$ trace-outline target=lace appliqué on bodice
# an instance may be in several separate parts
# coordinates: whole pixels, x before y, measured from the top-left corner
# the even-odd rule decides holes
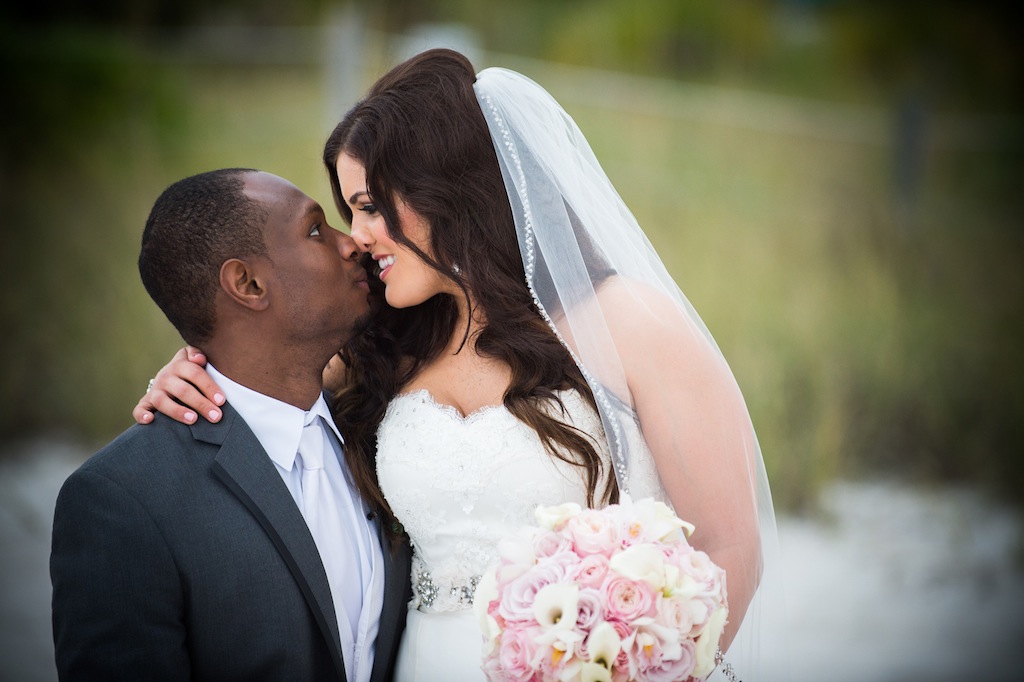
[[[382,491],[410,537],[414,550],[413,569],[414,599],[422,611],[453,611],[469,608],[476,579],[498,560],[498,542],[534,522],[535,507],[573,502],[586,506],[586,493],[581,469],[551,457],[535,431],[515,418],[503,405],[487,407],[464,417],[452,407],[437,403],[426,390],[397,396],[389,406],[378,432],[377,469]],[[567,390],[560,395],[567,412],[563,415],[557,405],[551,405],[552,415],[591,435],[600,454],[608,462],[608,453],[598,416],[579,394]],[[633,479],[634,498],[641,489],[660,490]]]

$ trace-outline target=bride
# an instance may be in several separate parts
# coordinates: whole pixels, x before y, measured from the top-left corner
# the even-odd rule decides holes
[[[468,59],[450,50],[428,50],[383,75],[336,127],[325,144],[324,160],[336,202],[360,248],[370,255],[383,297],[365,330],[343,349],[324,380],[334,391],[335,417],[345,438],[346,460],[361,492],[403,526],[414,548],[412,601],[398,666],[399,680],[481,680],[481,634],[471,607],[476,581],[498,557],[498,542],[533,520],[534,507],[572,502],[596,507],[630,496],[660,498],[697,528],[690,541],[727,572],[729,620],[720,644],[734,670],[749,681],[764,672],[767,632],[785,628],[781,610],[774,518],[763,462],[741,393],[718,348],[615,191],[571,117],[540,86],[516,72],[491,67],[476,75]],[[216,388],[179,352],[135,410],[139,421],[154,407],[180,418],[183,410],[170,395],[207,415]]]

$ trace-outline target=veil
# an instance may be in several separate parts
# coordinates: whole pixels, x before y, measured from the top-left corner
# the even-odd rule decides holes
[[[749,568],[756,590],[726,658],[741,680],[788,679],[788,655],[785,640],[786,625],[775,516],[761,452],[738,387],[710,333],[674,281],[599,164],[577,124],[543,88],[519,73],[489,67],[478,74],[474,89],[490,131],[513,213],[528,284],[538,310],[572,355],[594,393],[622,497],[653,495],[667,501],[678,500],[685,489],[685,511],[674,505],[685,521],[690,513],[715,514],[722,508],[740,509],[760,538],[760,563]],[[643,346],[623,343],[623,331],[638,320],[653,320],[651,333],[677,349],[662,374],[634,376],[631,371]],[[699,419],[689,417],[679,395],[698,395],[705,387],[694,385],[693,377],[712,377],[723,387],[701,404]],[[712,465],[691,455],[694,432],[713,422],[715,434],[729,434],[721,448],[715,442],[703,443],[701,451],[715,453]],[[718,395],[737,409],[714,412]],[[725,679],[721,665],[710,679]],[[663,481],[675,481],[673,496]]]

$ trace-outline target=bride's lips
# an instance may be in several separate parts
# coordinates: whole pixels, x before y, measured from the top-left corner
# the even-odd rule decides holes
[[[372,256],[377,263],[379,269],[378,276],[381,281],[384,281],[386,277],[392,268],[395,262],[395,257],[389,254],[380,254]]]

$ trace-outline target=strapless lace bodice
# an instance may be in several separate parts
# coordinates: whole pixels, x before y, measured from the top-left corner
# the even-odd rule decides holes
[[[570,502],[587,505],[582,470],[550,456],[535,431],[515,418],[503,405],[484,408],[465,417],[452,407],[437,403],[426,390],[397,396],[390,404],[378,432],[377,467],[380,485],[392,508],[410,536],[414,550],[413,576],[415,601],[421,611],[438,612],[468,609],[477,577],[498,560],[498,543],[524,526],[535,523],[534,510],[538,505],[552,505]],[[560,395],[567,414],[553,404],[553,414],[593,437],[599,453],[609,458],[598,416],[578,393],[567,391]],[[660,488],[652,466],[632,474],[634,496],[655,494]]]

